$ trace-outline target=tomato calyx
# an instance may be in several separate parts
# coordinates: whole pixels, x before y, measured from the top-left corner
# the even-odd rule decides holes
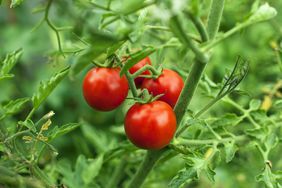
[[[128,99],[132,99],[138,103],[141,104],[145,104],[150,103],[156,101],[164,95],[165,94],[160,94],[155,96],[151,95],[147,89],[142,89],[144,90],[141,90],[138,96],[139,97],[127,98]]]
[[[109,68],[114,68],[121,67],[121,62],[117,55],[116,54],[112,54],[110,55],[106,58],[106,59],[104,63],[101,63],[97,61],[93,60],[92,62],[96,67]]]

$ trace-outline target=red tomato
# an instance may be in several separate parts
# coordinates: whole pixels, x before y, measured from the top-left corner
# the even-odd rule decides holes
[[[147,57],[145,58],[144,59],[140,61],[132,67],[129,70],[129,71],[132,75],[134,73],[144,66],[148,64],[152,66],[151,61],[149,57]],[[136,79],[134,80],[137,87],[140,86],[141,86],[142,83],[144,79],[143,77],[136,77],[138,78],[134,78]],[[147,71],[145,71],[140,75],[150,75],[150,71],[146,70]]]
[[[141,104],[137,103],[132,106],[127,113],[125,119],[125,130],[126,134],[130,141],[138,147],[145,149],[160,149],[164,147],[169,144],[175,133],[177,124],[175,115],[173,110],[167,103],[160,101],[156,101],[146,104]]]
[[[143,82],[141,88],[145,88],[148,89],[149,93],[150,93],[155,96],[160,94],[164,94],[163,96],[158,99],[167,103],[172,107],[174,107],[176,103],[184,85],[184,83],[182,79],[177,73],[173,71],[168,69],[164,69],[162,74],[156,79],[146,78]]]
[[[89,105],[95,109],[103,111],[108,111],[112,110],[116,108],[124,101],[127,96],[128,92],[128,84],[127,80],[125,76],[120,77],[119,72],[120,74],[120,68],[92,68],[87,74],[84,79],[83,84],[83,94],[85,99]]]

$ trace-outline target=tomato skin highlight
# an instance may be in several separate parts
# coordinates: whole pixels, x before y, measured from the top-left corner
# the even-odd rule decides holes
[[[149,78],[145,78],[142,84],[141,88],[144,89],[148,89],[149,93],[155,96],[162,94],[164,94],[163,96],[158,99],[167,103],[173,108],[175,105],[184,85],[184,83],[181,77],[177,73],[173,71],[168,69],[164,69],[162,74],[156,79]]]
[[[120,77],[119,72],[120,74],[120,68],[92,68],[86,75],[83,82],[83,94],[86,101],[91,107],[97,110],[104,111],[110,111],[116,108],[126,99],[128,92],[128,82],[125,76]]]
[[[176,130],[177,121],[174,113],[172,108],[166,103],[161,101],[155,101],[147,104],[143,104],[135,103],[128,111],[125,118],[125,123],[124,123],[126,135],[133,144],[140,148],[146,149],[155,150],[163,148],[168,145],[173,137]]]
[[[148,64],[148,65],[152,65],[151,61],[149,57],[147,57],[143,59],[129,69],[129,71],[132,75],[134,73],[144,66]],[[140,87],[144,79],[144,77],[142,77],[138,76],[138,77],[134,79],[134,81],[137,87]],[[150,75],[150,71],[149,70],[147,70],[145,71],[140,75]]]

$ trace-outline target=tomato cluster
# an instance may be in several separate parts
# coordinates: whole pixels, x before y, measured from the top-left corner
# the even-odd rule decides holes
[[[151,95],[156,96],[160,95],[158,100],[145,103],[145,104],[136,102],[127,112],[124,123],[125,132],[130,141],[138,147],[145,149],[160,149],[168,145],[173,137],[176,130],[177,121],[173,109],[178,99],[184,84],[182,78],[175,72],[165,68],[157,78],[145,78],[141,76],[152,74],[147,69],[134,79],[135,85],[139,88],[148,90]],[[83,82],[83,94],[86,101],[93,109],[104,111],[109,111],[118,107],[126,99],[128,92],[128,82],[125,76],[120,77],[120,68],[92,68],[86,75]],[[134,73],[146,65],[150,65],[152,64],[150,59],[147,57],[130,68],[129,72],[132,74]]]

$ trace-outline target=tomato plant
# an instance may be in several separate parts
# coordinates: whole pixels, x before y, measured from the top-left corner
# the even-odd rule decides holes
[[[112,110],[116,108],[124,101],[127,96],[128,92],[128,84],[127,80],[125,76],[121,77],[119,76],[120,68],[92,68],[86,75],[83,82],[83,94],[85,99],[89,105],[95,109],[103,111],[108,111]]]
[[[184,85],[184,83],[180,75],[179,75],[174,71],[168,69],[164,69],[163,72],[157,79],[147,78],[143,81],[141,88],[146,88],[151,94],[155,96],[163,94],[164,95],[159,98],[163,101],[174,107],[177,101],[182,89]]]
[[[48,187],[87,188],[156,188],[160,187],[177,188],[190,187],[201,188],[205,187],[244,188],[256,187],[279,188],[282,184],[282,144],[282,76],[281,13],[282,1],[272,0],[237,1],[217,0],[204,1],[196,0],[124,0],[120,1],[106,0],[85,1],[53,0],[0,0],[0,60],[0,188],[44,188]],[[87,107],[87,103],[96,110]]]
[[[172,139],[176,129],[176,118],[172,108],[167,104],[161,101],[156,101],[146,104],[134,104],[128,111],[125,118],[125,130],[126,134],[131,141],[137,146],[141,148],[148,149],[160,149],[168,145],[171,140]]]

